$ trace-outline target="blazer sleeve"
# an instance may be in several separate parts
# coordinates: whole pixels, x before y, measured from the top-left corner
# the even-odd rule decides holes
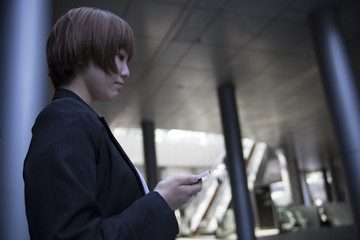
[[[119,214],[104,219],[100,208],[96,200],[96,158],[98,151],[99,132],[94,129],[94,118],[81,107],[70,109],[60,101],[56,101],[39,115],[33,128],[33,137],[24,164],[25,197],[26,209],[31,239],[40,240],[70,239],[83,240],[94,239],[98,240],[149,239],[174,239],[179,230],[174,214],[160,194],[152,192],[135,201],[126,209]]]

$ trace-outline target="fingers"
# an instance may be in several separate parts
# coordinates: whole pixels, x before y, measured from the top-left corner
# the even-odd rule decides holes
[[[186,176],[181,176],[169,178],[158,183],[154,190],[158,192],[165,200],[168,204],[172,210],[178,209],[191,199],[191,197],[202,189],[202,181],[201,179],[194,183],[193,175],[188,175]]]
[[[199,179],[197,175],[187,175],[185,176],[181,176],[175,177],[179,184],[180,185],[190,185],[198,182]]]
[[[188,191],[191,195],[193,195],[198,192],[201,191],[202,187],[202,181],[201,179],[199,180],[195,183],[186,185],[183,185],[183,187],[186,187]]]

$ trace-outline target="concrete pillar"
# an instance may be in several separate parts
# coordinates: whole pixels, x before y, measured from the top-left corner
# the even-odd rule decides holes
[[[341,193],[340,186],[341,186],[338,170],[336,166],[335,165],[335,158],[334,156],[332,157],[328,157],[328,164],[331,175],[332,181],[333,196],[333,200],[336,202],[339,202],[344,201],[343,193],[342,195]]]
[[[234,89],[233,85],[227,84],[219,87],[218,90],[219,99],[226,150],[227,157],[226,158],[227,167],[230,177],[234,210],[236,223],[237,239],[242,240],[255,240],[254,232],[254,228],[253,213],[252,215],[249,193],[247,185],[247,179],[244,159],[243,156],[241,138],[240,129],[237,111]]]
[[[155,187],[158,181],[158,173],[156,159],[155,137],[154,130],[154,123],[150,121],[142,121],[141,126],[142,124],[144,153],[145,167],[147,182],[150,191],[152,191]]]
[[[299,171],[300,185],[301,183],[302,194],[304,202],[303,202],[305,206],[311,206],[312,204],[312,200],[311,198],[309,189],[308,184],[307,185],[305,174],[306,176],[306,172],[302,171]]]
[[[330,184],[328,180],[328,170],[325,168],[321,169],[321,170],[323,177],[324,184],[326,196],[328,201],[330,202],[334,201],[333,200],[331,192],[331,188]]]
[[[290,165],[288,160],[285,156],[284,150],[282,149],[277,149],[275,152],[279,161],[281,178],[283,183],[285,195],[284,197],[288,199],[290,204],[290,202],[295,202],[294,200],[296,195],[295,194],[301,189],[299,188],[294,188],[292,184],[290,183],[294,182],[294,178],[295,177],[290,174]]]
[[[0,97],[1,111],[0,132],[1,136],[0,145],[0,152],[1,156],[0,163],[0,239],[29,239],[24,202],[24,186],[22,177],[23,163],[31,137],[31,128],[38,113],[49,99],[49,82],[47,75],[46,55],[45,53],[47,36],[51,25],[51,1],[45,0],[15,0],[1,2],[1,51],[0,72],[1,76]]]
[[[341,33],[335,9],[325,8],[316,10],[310,14],[310,19],[317,56],[322,76],[323,83],[329,106],[335,125],[342,155],[345,174],[349,191],[350,199],[352,206],[355,224],[360,234],[360,187],[359,189],[360,176],[360,101],[357,84],[353,74],[344,39]]]
[[[287,163],[289,176],[290,178],[291,193],[292,199],[294,204],[304,204],[304,191],[307,191],[307,188],[303,189],[300,178],[299,168],[297,158],[292,145],[291,142],[286,147],[284,151]]]

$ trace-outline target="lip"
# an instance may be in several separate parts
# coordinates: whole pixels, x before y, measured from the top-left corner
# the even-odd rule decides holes
[[[114,85],[121,90],[123,89],[124,83],[119,82],[115,82]]]

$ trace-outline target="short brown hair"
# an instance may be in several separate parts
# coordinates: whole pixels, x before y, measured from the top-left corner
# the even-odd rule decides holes
[[[132,30],[125,20],[114,14],[108,11],[100,9],[88,7],[82,7],[69,10],[66,14],[59,18],[50,32],[47,43],[47,58],[49,75],[55,88],[58,88],[61,84],[70,82],[74,75],[80,68],[88,65],[91,59],[99,67],[108,74],[114,73],[118,73],[115,61],[115,55],[123,48],[129,56],[129,61],[133,55],[134,43],[134,38]]]

